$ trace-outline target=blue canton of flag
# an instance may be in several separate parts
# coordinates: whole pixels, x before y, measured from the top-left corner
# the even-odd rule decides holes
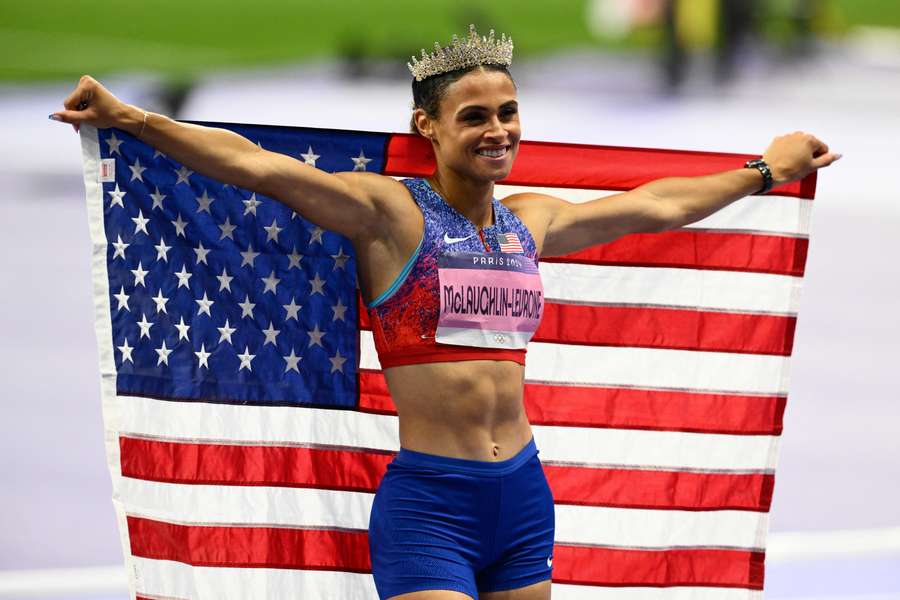
[[[359,327],[355,257],[348,239],[317,227],[275,200],[210,179],[191,170],[118,129],[99,130],[101,158],[108,167],[113,160],[115,180],[103,183],[104,228],[109,245],[106,257],[118,394],[248,404],[297,404],[333,407],[355,407],[358,396]],[[204,123],[233,130],[268,150],[286,154],[326,171],[382,170],[385,136],[378,134]]]

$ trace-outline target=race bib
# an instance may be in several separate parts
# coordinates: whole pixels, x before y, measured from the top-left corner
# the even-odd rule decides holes
[[[503,253],[486,253],[454,252],[438,255],[438,266],[440,297],[440,312],[435,337],[437,343],[493,348],[524,349],[539,325],[543,307],[543,289],[538,268],[534,261],[526,256]]]

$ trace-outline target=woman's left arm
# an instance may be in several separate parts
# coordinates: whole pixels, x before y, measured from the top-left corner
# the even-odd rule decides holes
[[[609,241],[630,233],[663,231],[676,228],[700,220],[739,199],[760,190],[765,182],[758,169],[742,168],[706,176],[663,178],[638,187],[630,191],[576,204],[546,195],[522,194],[511,202],[529,211],[537,210],[542,216],[536,220],[545,225],[541,256],[557,256]],[[769,166],[775,186],[801,179],[813,171],[828,166],[840,158],[839,154],[831,153],[826,144],[809,134],[796,132],[775,138],[763,155],[763,159]]]

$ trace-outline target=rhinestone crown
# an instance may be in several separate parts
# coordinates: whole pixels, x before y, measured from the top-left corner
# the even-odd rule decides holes
[[[421,60],[413,55],[411,63],[407,63],[410,70],[416,81],[421,81],[428,77],[475,65],[494,64],[509,66],[512,61],[513,41],[503,33],[499,40],[495,39],[495,33],[492,28],[488,36],[478,36],[474,24],[470,24],[468,38],[462,42],[457,35],[453,36],[451,45],[445,48],[435,41],[435,52],[428,55],[423,47],[421,51]]]

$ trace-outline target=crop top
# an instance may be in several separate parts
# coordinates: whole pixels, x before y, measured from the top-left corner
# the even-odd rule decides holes
[[[382,368],[408,364],[485,359],[514,361],[525,365],[525,347],[536,329],[543,311],[543,290],[537,265],[536,245],[527,227],[500,200],[492,199],[494,223],[480,232],[473,223],[451,206],[422,178],[402,179],[424,216],[423,238],[391,286],[367,305],[375,345]]]

